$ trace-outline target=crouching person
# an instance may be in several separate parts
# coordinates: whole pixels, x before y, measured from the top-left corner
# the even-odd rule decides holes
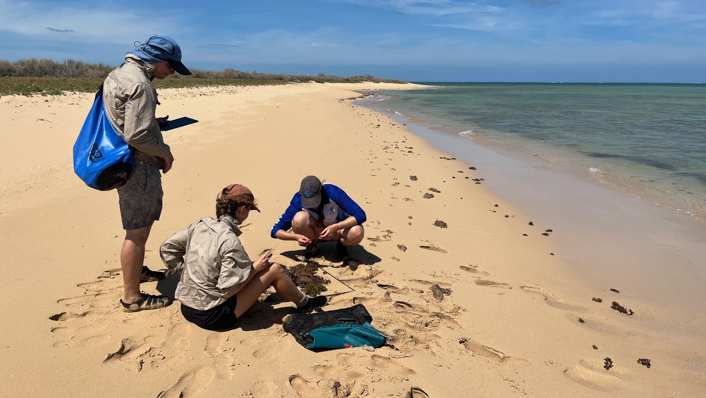
[[[232,327],[240,316],[244,314],[271,284],[282,297],[296,303],[298,312],[306,312],[326,304],[327,298],[323,296],[311,298],[299,290],[286,273],[280,264],[268,262],[272,254],[268,251],[255,261],[251,261],[244,249],[238,236],[242,233],[238,226],[247,219],[251,210],[259,211],[253,194],[246,186],[233,184],[221,190],[216,200],[216,218],[202,218],[164,242],[160,249],[161,258],[171,273],[180,273],[181,277],[174,296],[181,302],[182,315],[189,321],[205,329],[214,330]]]

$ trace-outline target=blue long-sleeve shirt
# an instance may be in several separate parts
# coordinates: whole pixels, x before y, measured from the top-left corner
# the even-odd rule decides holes
[[[366,214],[360,206],[354,201],[340,188],[332,184],[323,184],[323,188],[328,196],[330,205],[329,208],[324,210],[324,215],[328,222],[328,215],[335,216],[335,222],[339,222],[353,215],[359,225],[367,220]],[[307,211],[316,218],[318,215],[308,209],[302,208],[301,195],[298,191],[293,197],[288,208],[273,227],[271,231],[271,236],[275,239],[277,231],[282,230],[286,231],[291,228],[293,217],[300,211]]]

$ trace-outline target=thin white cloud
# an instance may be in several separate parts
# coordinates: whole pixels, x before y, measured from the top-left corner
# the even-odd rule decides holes
[[[470,14],[498,13],[504,11],[504,7],[457,1],[445,0],[392,0],[388,1],[378,0],[332,0],[336,2],[341,1],[362,6],[378,8],[389,9],[396,13],[401,14],[440,16],[448,16]]]
[[[10,32],[34,38],[49,40],[69,40],[77,42],[131,45],[136,40],[145,40],[155,33],[183,32],[184,28],[178,25],[178,21],[171,18],[154,18],[143,13],[118,11],[93,6],[94,3],[86,3],[85,7],[64,6],[60,3],[44,3],[40,4],[29,1],[18,1],[0,0],[0,31]],[[57,30],[46,28],[50,26],[62,26],[61,31],[74,31],[72,35],[56,35]]]

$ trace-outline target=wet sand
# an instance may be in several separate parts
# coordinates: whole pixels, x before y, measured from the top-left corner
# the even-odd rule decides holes
[[[282,87],[161,90],[159,114],[196,119],[200,122],[164,133],[176,156],[175,168],[164,177],[165,207],[147,245],[147,266],[161,268],[158,249],[163,240],[200,217],[212,215],[214,195],[226,184],[237,181],[251,187],[263,210],[247,219],[242,240],[251,256],[271,247],[278,262],[295,266],[302,251],[295,243],[271,240],[268,233],[306,174],[314,174],[345,189],[367,212],[366,240],[350,253],[362,262],[355,272],[331,257],[334,245],[322,245],[319,261],[331,282],[325,294],[344,293],[332,297],[329,310],[363,303],[374,318],[372,325],[395,337],[391,347],[376,349],[357,348],[319,353],[307,352],[282,330],[281,321],[292,309],[292,304],[265,300],[242,319],[237,329],[212,333],[189,324],[181,316],[178,302],[163,310],[128,315],[119,310],[122,280],[117,256],[122,240],[116,194],[89,190],[72,174],[70,149],[91,102],[91,95],[28,98],[0,97],[0,113],[7,122],[0,151],[0,237],[6,256],[0,267],[7,280],[1,294],[0,307],[5,321],[0,329],[3,353],[0,380],[4,394],[30,396],[184,396],[305,397],[382,396],[402,397],[537,396],[697,396],[704,386],[704,344],[670,328],[654,328],[632,289],[606,285],[604,291],[575,273],[559,236],[567,232],[552,219],[523,209],[523,204],[492,193],[494,180],[480,157],[468,165],[453,153],[440,152],[392,118],[353,104],[359,90],[383,85],[300,84]],[[170,293],[176,280],[142,284],[145,291]],[[613,300],[635,312],[628,316],[611,308]],[[651,358],[651,368],[636,362],[641,358]]]

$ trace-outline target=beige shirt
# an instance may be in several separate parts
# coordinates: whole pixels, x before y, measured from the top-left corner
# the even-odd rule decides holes
[[[176,233],[161,245],[160,252],[164,264],[173,272],[182,271],[181,278],[176,289],[175,296],[182,304],[197,310],[207,310],[215,307],[226,301],[225,296],[234,291],[248,279],[253,268],[252,262],[243,247],[238,237],[241,233],[236,220],[228,215],[218,219],[208,218],[200,219],[185,229]]]
[[[157,165],[157,157],[166,158],[171,154],[169,146],[164,143],[163,137],[155,116],[157,101],[157,93],[150,79],[154,67],[132,54],[126,54],[124,63],[109,74],[103,85],[103,97],[106,113],[111,123],[128,144],[138,151],[134,154],[136,160],[150,162]]]

